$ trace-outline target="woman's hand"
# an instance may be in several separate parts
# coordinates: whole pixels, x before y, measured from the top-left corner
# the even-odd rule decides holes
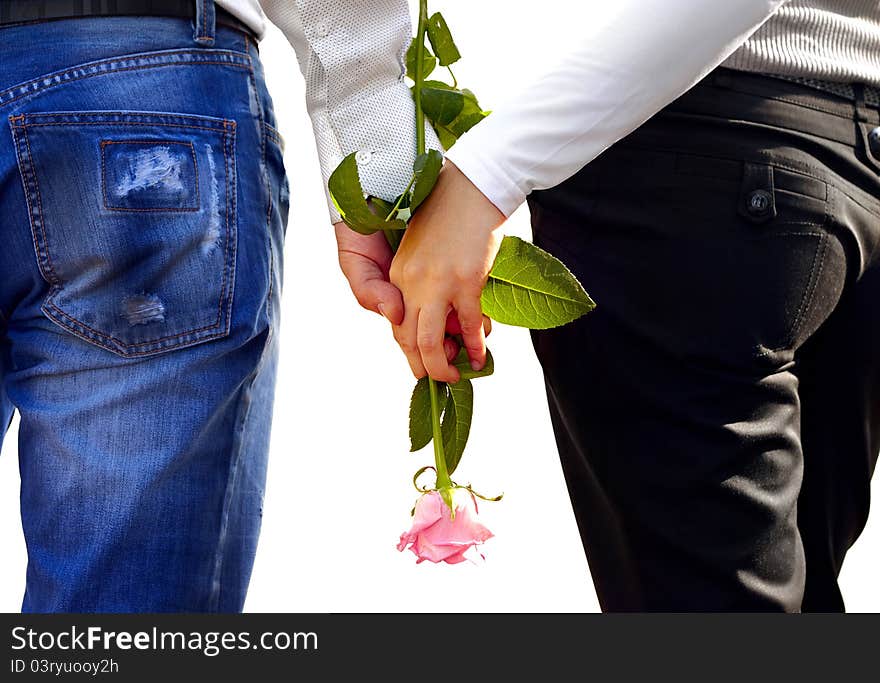
[[[421,205],[408,227],[390,269],[390,280],[403,294],[404,316],[401,323],[392,322],[395,338],[406,356],[414,375],[419,379],[426,374],[439,381],[456,382],[460,374],[448,361],[449,351],[444,336],[450,314],[457,314],[463,342],[474,369],[482,369],[486,356],[484,321],[480,305],[480,295],[501,243],[502,235],[499,229],[506,217],[447,159],[436,184],[428,199]]]

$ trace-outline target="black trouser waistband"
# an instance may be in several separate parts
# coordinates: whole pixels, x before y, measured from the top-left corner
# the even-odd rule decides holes
[[[147,16],[195,18],[195,0],[0,0],[0,26],[4,25],[65,18],[103,16]],[[253,34],[253,30],[221,7],[216,6],[216,23]]]
[[[769,76],[718,68],[687,92],[668,106],[667,110],[744,120],[776,126],[781,126],[852,146],[866,142],[865,137],[869,131],[880,126],[880,107],[857,101],[819,90],[810,86]]]

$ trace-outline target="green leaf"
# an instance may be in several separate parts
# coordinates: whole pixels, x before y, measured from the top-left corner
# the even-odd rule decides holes
[[[371,234],[378,231],[389,230],[404,230],[406,225],[403,221],[396,219],[385,221],[385,216],[380,216],[373,212],[366,201],[360,181],[354,152],[345,158],[329,177],[328,188],[333,202],[342,217],[343,221],[352,229],[362,234]]]
[[[417,41],[414,37],[406,53],[406,62],[407,76],[414,81],[415,79],[417,48]],[[436,68],[437,60],[427,47],[423,44],[423,78],[425,78]]]
[[[394,208],[394,203],[375,197],[368,197],[368,205],[380,216],[384,219],[391,213]]]
[[[444,90],[456,90],[453,86],[443,81],[435,80],[426,80],[423,84],[423,88],[434,88]]]
[[[451,148],[457,140],[458,136],[446,126],[439,123],[433,119],[432,115],[436,115],[437,111],[433,110],[426,112],[426,116],[431,122],[434,129],[437,134],[443,148],[447,150]],[[423,85],[423,89],[427,89],[447,91],[455,93],[452,97],[459,102],[458,92],[463,96],[463,92],[457,90],[451,85],[442,81],[434,80],[426,80]],[[432,100],[436,100],[436,105],[439,106],[443,104],[436,93],[428,94],[429,108],[435,104]],[[463,99],[461,99],[462,109],[464,109],[465,104]],[[451,102],[453,107],[457,107],[457,103]],[[422,100],[424,109],[425,98],[423,96]]]
[[[449,393],[441,425],[447,469],[450,476],[455,470],[461,459],[469,434],[473,410],[473,390],[471,380],[463,379],[456,383],[447,385]]]
[[[419,451],[432,441],[432,421],[429,386],[427,377],[422,377],[415,385],[411,399],[410,410],[409,428],[411,444],[411,452]],[[438,388],[440,399],[440,410],[443,410],[447,401],[448,392],[444,383],[438,383]]]
[[[410,206],[412,213],[427,198],[437,181],[443,162],[443,156],[441,152],[432,149],[425,153],[418,156],[413,165],[414,174],[416,179],[412,191]]]
[[[436,124],[447,125],[457,117],[464,107],[465,97],[461,91],[434,87],[422,88],[421,95],[422,107],[426,117]]]
[[[466,101],[466,105],[468,104],[472,105],[470,111],[481,111],[476,95],[469,89],[465,88],[460,90],[461,91]]]
[[[545,329],[560,326],[576,319],[594,308],[595,304],[575,277],[562,262],[533,244],[512,236],[505,236],[481,296],[481,305],[484,314],[502,323],[536,329]]]
[[[439,59],[441,66],[447,66],[459,60],[461,56],[459,51],[453,40],[451,33],[446,22],[441,13],[437,12],[428,18],[427,29],[428,37],[436,55]]]
[[[446,123],[431,119],[442,146],[447,150],[453,146],[458,138],[488,116],[490,112],[482,110],[476,97],[472,91],[465,89],[458,91],[443,83],[449,94],[446,98],[454,98],[461,104],[461,109],[452,120]],[[436,107],[447,105],[442,113],[446,119],[449,111],[458,106],[451,99],[447,102],[441,102],[439,96],[433,95],[429,96],[437,99]],[[432,110],[432,114],[439,113]],[[434,89],[445,90],[439,87]]]
[[[490,112],[482,110],[476,97],[472,91],[466,89],[462,90],[464,98],[462,110],[456,118],[449,125],[450,130],[459,137],[469,130],[478,123],[488,116]]]
[[[454,145],[458,138],[454,133],[444,126],[434,125],[434,129],[443,148],[448,151]]]
[[[471,379],[488,376],[494,374],[494,360],[490,351],[487,348],[487,353],[486,362],[482,370],[476,371],[472,369],[466,349],[461,348],[458,354],[452,363],[459,371],[461,379]]]
[[[462,113],[449,125],[449,129],[456,137],[460,137],[488,116],[489,112],[482,112]]]

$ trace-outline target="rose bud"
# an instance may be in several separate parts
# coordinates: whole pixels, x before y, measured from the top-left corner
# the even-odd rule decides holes
[[[451,564],[459,563],[465,560],[467,551],[480,545],[493,536],[489,530],[477,521],[478,508],[475,497],[467,490],[456,488],[451,491],[451,497],[455,510],[454,516],[438,491],[432,491],[423,495],[417,502],[414,510],[412,527],[400,536],[400,541],[397,547],[400,552],[409,547],[418,558],[417,563],[427,560],[437,563],[444,562]]]

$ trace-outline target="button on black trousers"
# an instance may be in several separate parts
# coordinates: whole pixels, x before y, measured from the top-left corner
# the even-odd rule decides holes
[[[841,611],[844,607],[837,579],[845,555],[867,521],[871,477],[880,447],[880,154],[870,135],[880,124],[878,109],[780,79],[719,69],[558,187],[533,193],[529,200],[536,243],[564,260],[599,304],[595,311],[566,327],[532,334],[544,373],[551,415],[567,484],[601,606],[606,611]]]

